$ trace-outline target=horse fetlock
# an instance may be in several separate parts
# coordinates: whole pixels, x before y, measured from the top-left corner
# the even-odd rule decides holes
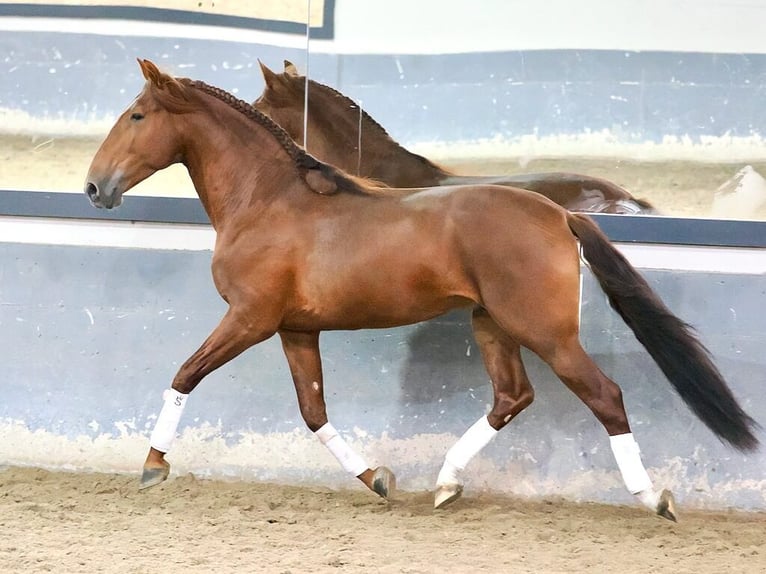
[[[454,485],[452,484],[462,485],[463,482],[462,477],[462,473],[463,469],[450,462],[450,461],[446,459],[438,475],[436,483],[437,488],[444,485]]]
[[[463,489],[462,469],[453,464],[449,460],[445,460],[437,478],[434,500],[434,508],[437,509],[443,508],[456,500],[462,495]]]
[[[340,463],[343,468],[353,476],[357,477],[367,484],[366,480],[363,478],[369,470],[367,463],[353,450],[339,434],[331,423],[327,422],[314,433],[320,441],[333,455]]]
[[[645,504],[652,507],[656,504],[656,500],[650,500],[653,491],[652,482],[641,460],[639,446],[631,432],[621,434],[610,436],[610,445],[624,482],[628,491],[636,494],[641,499],[646,498]]]
[[[150,445],[152,449],[162,453],[168,452],[175,439],[178,426],[182,415],[185,408],[188,395],[180,392],[174,388],[170,388],[165,390],[163,394],[163,405],[150,437]]]

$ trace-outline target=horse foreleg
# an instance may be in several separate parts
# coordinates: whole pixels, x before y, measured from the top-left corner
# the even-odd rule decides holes
[[[248,319],[230,309],[225,316],[199,349],[181,366],[173,381],[171,388],[166,390],[163,395],[163,406],[156,422],[150,438],[150,449],[145,462],[139,489],[145,489],[163,482],[169,474],[170,465],[164,458],[172,445],[189,394],[205,376],[229,361],[251,346],[271,336],[275,330],[270,330],[255,328]]]
[[[283,347],[295,386],[301,414],[307,426],[339,462],[346,471],[360,480],[371,490],[385,498],[391,497],[395,489],[395,477],[391,471],[385,467],[371,469],[360,455],[354,451],[340,435],[329,421],[327,416],[323,390],[323,378],[319,348],[319,332],[305,332],[279,331]]]
[[[494,402],[493,407],[489,414],[480,418],[448,451],[437,479],[434,506],[439,509],[459,498],[463,489],[462,472],[470,461],[492,440],[499,430],[533,401],[534,393],[527,376],[521,358],[519,344],[510,337],[494,322],[483,308],[475,308],[473,315],[473,330],[493,386]]]

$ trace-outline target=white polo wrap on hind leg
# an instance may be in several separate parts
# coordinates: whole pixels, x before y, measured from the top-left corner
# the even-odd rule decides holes
[[[353,476],[357,477],[369,468],[367,464],[356,452],[351,449],[343,438],[338,433],[331,423],[328,422],[314,433],[320,441],[335,457],[339,461],[343,468]]]
[[[499,432],[489,424],[487,417],[483,416],[466,431],[460,438],[448,451],[445,457],[445,461],[439,473],[437,480],[437,486],[456,484],[462,484],[460,474],[466,467],[472,458],[476,456]]]
[[[640,458],[640,449],[638,444],[634,439],[632,432],[619,435],[610,436],[610,443],[614,456],[623,478],[625,485],[629,492],[635,495],[648,507],[655,508],[659,500],[659,495],[654,491],[652,482]]]
[[[155,449],[163,453],[167,453],[175,438],[180,419],[185,407],[186,401],[188,394],[181,393],[171,388],[164,391],[163,396],[164,403],[156,422],[150,438],[150,446]]]

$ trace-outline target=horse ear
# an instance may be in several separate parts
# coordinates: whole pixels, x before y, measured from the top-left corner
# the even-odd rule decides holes
[[[259,63],[266,86],[273,89],[278,81],[277,74],[270,69],[262,62],[258,58],[258,63]]]
[[[180,100],[188,100],[188,95],[182,83],[173,77],[160,71],[158,67],[152,62],[145,59],[143,60],[139,59],[138,61],[145,79],[153,84],[155,88],[166,91],[172,96]]]
[[[291,76],[297,77],[300,75],[297,67],[293,63],[288,60],[284,60],[284,73]]]
[[[149,60],[145,59],[138,59],[138,62],[144,77],[147,81],[150,81],[155,84],[158,84],[161,73],[155,64]]]

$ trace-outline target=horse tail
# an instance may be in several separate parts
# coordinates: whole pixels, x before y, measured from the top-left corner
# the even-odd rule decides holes
[[[640,214],[650,215],[653,214],[657,215],[661,214],[659,210],[652,204],[646,200],[641,198],[634,198],[632,199],[641,209]]]
[[[758,440],[752,432],[758,424],[743,411],[712,360],[709,352],[694,334],[691,326],[674,316],[644,279],[612,244],[591,218],[578,214],[568,213],[567,222],[573,234],[579,239],[583,255],[612,306],[634,333],[686,404],[719,438],[742,451],[752,451],[758,447]]]

